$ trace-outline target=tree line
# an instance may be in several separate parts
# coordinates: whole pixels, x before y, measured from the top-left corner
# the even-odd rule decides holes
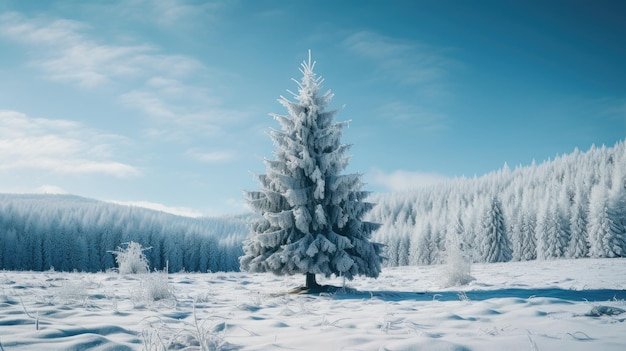
[[[375,194],[367,200],[377,204],[363,219],[381,225],[372,235],[372,241],[384,244],[385,266],[443,264],[448,252],[461,252],[475,262],[519,261],[545,259],[597,257],[626,257],[626,146],[622,140],[611,147],[592,147],[586,152],[576,151],[542,163],[511,169],[507,166],[480,177],[452,179],[434,186],[408,192]],[[242,243],[248,236],[252,214],[211,218],[187,218],[141,208],[119,205],[67,195],[26,195],[0,194],[0,269],[19,270],[105,271],[116,266],[114,257],[110,252],[124,243],[133,241],[151,249],[145,252],[152,269],[164,269],[168,263],[170,271],[239,271],[239,259],[243,254]]]
[[[171,273],[183,270],[203,272],[214,271],[231,271],[239,269],[238,257],[242,255],[241,242],[248,232],[246,216],[229,216],[213,218],[187,218],[141,208],[114,204],[67,195],[24,195],[0,194],[0,269],[11,270],[29,270],[40,271],[47,270],[96,272],[103,271],[116,267],[114,254],[110,253],[125,243],[133,241],[151,249],[144,252],[152,269],[160,270],[168,266]]]
[[[626,146],[622,140],[611,147],[592,147],[586,152],[576,151],[542,163],[511,169],[505,164],[503,168],[480,177],[452,179],[434,186],[403,193],[378,194],[373,201],[378,204],[368,215],[367,220],[380,223],[382,227],[375,233],[373,240],[386,244],[387,266],[436,264],[445,262],[447,253],[453,245],[475,262],[521,261],[539,259],[599,257],[626,257]]]

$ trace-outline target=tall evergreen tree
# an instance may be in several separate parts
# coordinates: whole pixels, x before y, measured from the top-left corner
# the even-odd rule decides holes
[[[515,214],[510,222],[509,233],[512,249],[512,261],[520,261],[523,251],[524,238],[521,230],[522,220],[524,215],[521,210],[519,213]]]
[[[413,246],[410,251],[411,256],[410,259],[410,265],[428,265],[432,264],[434,260],[435,251],[435,245],[433,239],[433,232],[432,227],[430,223],[428,223],[425,228],[413,242]]]
[[[523,208],[520,217],[520,225],[519,223],[520,232],[521,250],[519,259],[522,261],[534,260],[537,256],[536,238],[535,234],[536,224],[536,219],[534,214],[530,213]]]
[[[482,239],[481,252],[483,260],[490,263],[495,262],[506,262],[511,260],[512,254],[511,245],[507,235],[507,227],[505,223],[501,202],[495,195],[488,203],[487,207],[483,215],[481,224],[482,226]]]
[[[537,258],[542,259],[547,259],[560,258],[564,256],[569,242],[569,236],[565,228],[564,221],[558,209],[558,205],[554,200],[545,206],[542,214]]]
[[[245,192],[248,203],[262,217],[251,226],[251,237],[244,242],[244,254],[240,259],[241,269],[254,272],[271,272],[278,275],[306,274],[306,288],[317,288],[316,274],[343,276],[350,279],[357,275],[377,277],[381,269],[383,245],[369,241],[372,231],[378,228],[378,224],[362,221],[363,217],[374,205],[364,201],[369,193],[361,190],[363,184],[359,174],[340,175],[348,164],[349,157],[345,154],[350,146],[340,142],[343,128],[348,122],[334,122],[335,110],[325,110],[333,96],[329,91],[324,94],[319,93],[323,79],[314,73],[315,62],[311,62],[310,53],[309,60],[302,63],[300,71],[303,75],[293,101],[281,96],[279,102],[287,109],[288,115],[272,115],[281,124],[281,130],[272,130],[270,135],[276,145],[275,160],[265,160],[267,174],[258,175],[261,190]]]
[[[609,198],[606,188],[601,185],[596,185],[592,191],[590,201],[590,210],[588,226],[588,230],[590,246],[589,253],[590,257],[622,257],[626,256],[626,240],[623,227],[619,218],[624,214],[617,215],[617,208],[615,198]]]
[[[574,207],[572,212],[570,228],[571,228],[571,233],[569,247],[569,258],[577,258],[586,257],[589,253],[587,228],[588,222],[588,200],[582,191],[578,191],[575,196],[574,201]]]

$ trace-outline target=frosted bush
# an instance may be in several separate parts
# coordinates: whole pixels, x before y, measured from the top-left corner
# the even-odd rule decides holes
[[[118,247],[117,250],[109,251],[116,256],[116,261],[120,274],[132,274],[149,273],[149,265],[147,257],[144,255],[143,251],[149,250],[151,248],[144,248],[138,243],[132,241],[128,243],[125,243],[126,247],[124,248]]]
[[[168,275],[167,271],[157,271],[152,273],[144,275],[141,281],[141,293],[143,298],[147,301],[156,301],[168,299],[174,297],[173,291],[168,282]]]
[[[471,259],[456,245],[450,245],[452,246],[448,251],[446,261],[444,279],[445,279],[444,284],[447,287],[464,285],[474,280],[474,278],[470,275],[471,271]]]

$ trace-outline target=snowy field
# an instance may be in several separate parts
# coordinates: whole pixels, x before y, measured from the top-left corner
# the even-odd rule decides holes
[[[303,283],[304,276],[278,277],[268,274],[226,273],[202,274],[186,273],[121,276],[115,273],[77,273],[0,271],[0,350],[230,350],[569,350],[624,350],[626,343],[626,259],[582,259],[576,260],[543,261],[473,265],[471,275],[476,279],[461,287],[445,287],[446,266],[386,268],[378,279],[357,279],[347,284],[353,291],[316,295],[284,294],[291,288]],[[331,279],[321,283],[342,285],[341,279]]]

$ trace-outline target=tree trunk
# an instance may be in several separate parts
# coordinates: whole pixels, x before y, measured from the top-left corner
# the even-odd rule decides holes
[[[306,286],[305,286],[307,289],[318,288],[321,286],[316,282],[316,275],[313,273],[306,273]]]

